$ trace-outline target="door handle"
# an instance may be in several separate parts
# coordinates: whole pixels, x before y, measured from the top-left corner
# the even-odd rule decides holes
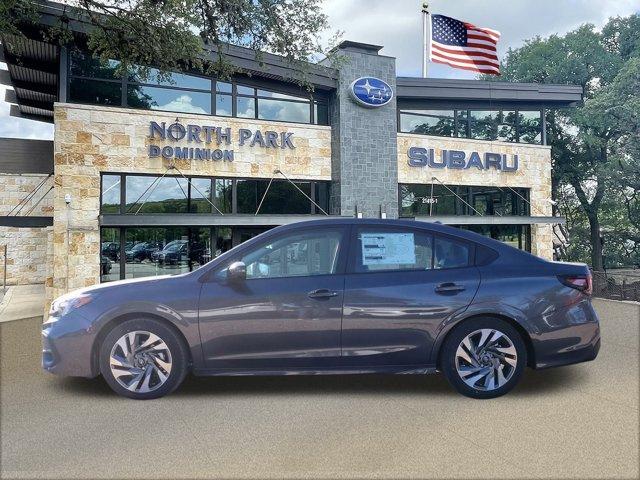
[[[435,293],[455,293],[460,292],[465,290],[465,286],[449,282],[445,282],[447,283],[442,283],[435,287]]]
[[[318,289],[312,291],[308,293],[308,297],[318,299],[336,297],[338,294],[338,292],[329,290],[327,289]]]

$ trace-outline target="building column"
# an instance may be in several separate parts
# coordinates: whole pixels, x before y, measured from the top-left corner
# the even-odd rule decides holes
[[[331,213],[351,217],[357,212],[368,218],[379,218],[382,210],[388,218],[398,218],[397,117],[395,92],[396,88],[395,58],[379,55],[378,51],[383,47],[344,41],[332,52],[340,58],[338,87],[330,107],[330,115],[332,131],[332,180]],[[387,83],[394,90],[394,97],[388,104],[378,107],[367,108],[355,102],[349,92],[350,86],[356,79],[367,76],[377,78]]]

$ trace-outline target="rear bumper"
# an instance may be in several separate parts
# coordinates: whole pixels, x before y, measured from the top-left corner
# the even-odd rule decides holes
[[[596,322],[566,328],[562,330],[561,334],[553,339],[548,338],[542,341],[537,342],[536,349],[535,368],[540,369],[556,367],[590,361],[594,360],[598,355],[601,345],[601,341],[599,324]]]

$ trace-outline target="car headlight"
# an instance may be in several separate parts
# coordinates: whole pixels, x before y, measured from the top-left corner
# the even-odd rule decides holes
[[[88,294],[83,294],[75,295],[71,295],[65,295],[58,298],[52,302],[49,313],[50,316],[60,317],[67,314],[71,311],[92,302],[92,296]]]

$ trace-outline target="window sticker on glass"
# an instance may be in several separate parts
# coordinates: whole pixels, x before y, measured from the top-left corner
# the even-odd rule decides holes
[[[414,233],[361,233],[362,255],[362,265],[368,265],[416,264]]]

